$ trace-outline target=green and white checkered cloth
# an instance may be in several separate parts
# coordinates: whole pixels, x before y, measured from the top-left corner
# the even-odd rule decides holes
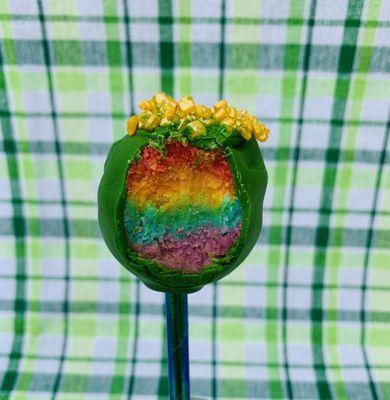
[[[308,0],[304,1],[242,0],[105,0],[0,0],[0,112],[1,116],[0,171],[0,399],[37,400],[167,399],[168,392],[163,293],[149,291],[114,260],[101,238],[97,222],[96,191],[109,145],[125,133],[125,122],[140,100],[162,90],[177,97],[191,93],[197,101],[210,104],[222,98],[257,115],[273,132],[268,142],[261,145],[270,176],[265,205],[264,228],[257,246],[244,264],[224,280],[190,296],[190,349],[192,394],[212,399],[390,399],[390,155],[389,132],[390,66],[390,0]]]

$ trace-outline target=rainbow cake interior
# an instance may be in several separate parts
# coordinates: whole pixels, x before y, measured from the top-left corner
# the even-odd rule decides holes
[[[189,144],[176,141],[167,141],[164,148],[160,150],[149,145],[143,148],[139,158],[129,166],[126,183],[127,198],[124,210],[124,223],[128,244],[133,251],[143,258],[155,261],[169,268],[188,273],[196,273],[213,263],[213,258],[223,257],[236,242],[240,234],[242,213],[240,204],[235,192],[233,176],[225,155],[221,149],[208,151],[200,149]]]

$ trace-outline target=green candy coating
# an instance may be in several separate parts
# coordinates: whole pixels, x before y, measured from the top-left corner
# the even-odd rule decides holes
[[[126,179],[128,167],[139,155],[141,150],[153,140],[153,135],[144,131],[139,131],[133,136],[127,135],[113,144],[107,157],[104,168],[104,173],[99,186],[98,195],[98,215],[99,225],[104,239],[109,249],[114,256],[124,267],[137,276],[151,289],[164,292],[179,293],[190,293],[200,290],[204,285],[220,279],[227,275],[243,262],[255,245],[259,236],[262,226],[262,215],[263,203],[267,182],[267,173],[261,152],[255,139],[244,140],[235,135],[225,140],[192,140],[193,145],[207,149],[219,147],[224,148],[227,160],[233,173],[236,193],[242,208],[242,227],[240,236],[235,244],[224,257],[214,259],[213,265],[205,268],[199,274],[191,274],[169,269],[151,260],[141,258],[128,247],[124,229],[123,217],[126,192]],[[159,140],[160,144],[164,142],[168,130],[165,129]]]

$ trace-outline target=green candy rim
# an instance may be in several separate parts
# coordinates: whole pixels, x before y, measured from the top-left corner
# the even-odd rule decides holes
[[[191,293],[200,290],[204,285],[220,279],[227,275],[240,265],[248,255],[257,242],[262,226],[262,208],[268,177],[261,151],[255,139],[246,140],[234,137],[224,137],[227,140],[211,141],[206,137],[202,143],[202,138],[187,139],[191,144],[204,149],[223,148],[233,174],[236,192],[242,208],[242,226],[240,235],[235,245],[230,248],[226,256],[213,259],[213,264],[198,274],[190,274],[172,270],[156,262],[139,257],[126,246],[126,239],[123,227],[123,210],[125,202],[125,188],[127,171],[130,164],[139,157],[141,149],[149,144],[161,146],[167,137],[172,137],[168,129],[164,129],[165,134],[159,135],[145,131],[137,131],[136,135],[131,136],[127,135],[113,144],[106,159],[103,176],[98,189],[98,217],[100,229],[107,246],[116,259],[128,270],[140,278],[147,287],[158,291],[176,293]]]

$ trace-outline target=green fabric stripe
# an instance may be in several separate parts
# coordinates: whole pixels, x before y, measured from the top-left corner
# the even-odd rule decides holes
[[[359,76],[351,80],[351,100],[350,115],[356,119],[360,119],[360,115],[363,108],[363,101],[366,93],[367,80],[363,80],[362,76],[367,77],[369,72],[370,66],[372,61],[373,45],[375,38],[375,29],[363,29],[362,35],[361,45],[372,50],[362,54],[358,61],[358,66]],[[346,138],[345,142],[349,148],[353,149],[348,159],[343,157],[340,153],[340,160],[344,161],[338,170],[338,179],[345,188],[353,188],[353,182],[352,184],[354,166],[357,161],[357,155],[355,150],[357,146],[358,130],[357,126],[349,126],[346,130]],[[333,380],[337,382],[334,386],[335,398],[345,398],[349,396],[343,378],[341,364],[339,354],[336,347],[332,346],[334,339],[339,333],[337,324],[330,324],[328,327],[328,336],[330,339],[330,343],[328,355],[329,361],[340,365],[340,370],[333,369]],[[342,253],[339,251],[333,254],[329,261],[333,266],[329,274],[329,279],[333,281],[337,282],[342,261]],[[371,17],[378,18],[380,11],[380,3],[371,0],[367,5],[366,17]],[[348,207],[348,203],[349,191],[345,190],[340,194],[337,202],[337,206]],[[343,230],[340,230],[339,234],[333,238],[332,244],[336,243],[341,247],[345,236]],[[339,214],[335,216],[335,223],[339,226],[346,226],[346,215]],[[329,307],[333,309],[337,310],[339,306],[336,293],[333,297],[329,296]],[[366,367],[372,397],[376,398],[369,367],[366,362]],[[345,163],[346,160],[351,160],[351,163]]]
[[[280,105],[280,113],[282,118],[290,118],[293,114],[293,104],[295,96],[295,91],[297,87],[297,74],[299,58],[298,56],[299,48],[291,46],[285,43],[284,66],[284,72],[281,86]],[[272,184],[276,190],[272,200],[272,204],[282,208],[288,181],[288,170],[282,163],[280,166],[275,172]],[[268,362],[273,362],[277,359],[284,368],[283,362],[280,359],[280,353],[278,343],[272,338],[277,337],[281,334],[280,327],[276,324],[266,324],[266,341],[271,344],[267,348],[267,358]],[[271,398],[283,398],[289,395],[289,383],[284,384],[281,372],[279,368],[269,368],[269,375],[271,379],[269,389]],[[283,257],[283,249],[273,249],[268,251],[267,264],[268,270],[267,275],[267,279],[272,281],[277,280],[280,273],[280,269]],[[290,145],[290,139],[292,132],[292,124],[287,124],[280,127],[279,141],[276,158],[277,160],[281,159],[281,148],[286,147],[289,154],[291,154]],[[284,226],[282,222],[284,216],[275,214],[271,216],[271,223],[269,235],[269,240],[280,240]],[[289,17],[297,16],[302,17],[304,13],[305,3],[302,1],[289,5]],[[267,308],[271,309],[276,308],[279,300],[277,290],[267,290]],[[288,23],[286,34],[286,43],[288,38],[294,38],[295,41],[300,41],[301,33],[301,26],[296,29]],[[275,317],[270,312],[267,316],[267,319]],[[277,309],[275,314],[279,317]]]
[[[33,238],[36,237],[49,238],[60,238],[64,237],[62,225],[62,220],[51,218],[50,219],[44,218],[39,219],[33,218],[29,218],[29,236]],[[345,236],[343,246],[335,244],[333,248],[341,248],[345,246],[358,249],[365,244],[365,235],[366,229],[334,228],[329,230],[331,237],[338,236],[343,229]],[[83,219],[74,219],[71,224],[71,229],[72,237],[77,238],[99,238],[99,228],[97,222],[93,220]],[[311,246],[315,245],[317,229],[309,227],[294,227],[292,238],[292,245],[303,246]],[[283,230],[284,224],[269,226],[265,225],[263,228],[263,234],[258,241],[259,244],[269,243],[271,245],[279,245],[280,243],[277,238],[271,236],[272,230],[275,229]],[[388,246],[387,244],[390,238],[390,232],[386,229],[375,229],[375,233],[373,247],[386,250]],[[6,235],[12,233],[12,220],[8,218],[0,218],[0,234]],[[329,211],[322,211],[319,215],[329,218]],[[273,214],[279,217],[280,211],[276,210]],[[367,215],[367,212],[357,214]],[[384,217],[389,213],[383,213]]]
[[[61,158],[61,148],[54,95],[53,83],[50,68],[50,52],[46,29],[44,12],[41,0],[37,0],[37,4],[39,11],[41,34],[42,32],[42,43],[46,67],[46,75],[50,98],[50,104],[54,136],[54,142],[58,172],[60,183],[62,217],[62,221],[64,230],[65,248],[65,270],[64,279],[65,283],[64,287],[63,316],[63,340],[60,361],[58,369],[52,390],[52,399],[54,400],[59,390],[65,361],[69,330],[68,326],[69,320],[69,295],[70,255],[70,250],[69,239],[70,233],[69,218],[66,209],[66,199],[64,183],[64,173]]]
[[[133,336],[133,344],[131,360],[131,368],[129,378],[129,383],[127,392],[130,397],[134,394],[134,389],[136,373],[136,368],[138,353],[139,324],[140,312],[140,283],[139,279],[135,279],[135,286],[136,284],[135,292],[134,311],[133,313],[135,317]]]
[[[128,280],[121,280],[119,287],[119,304],[115,306],[115,313],[119,313],[119,318],[117,318],[117,324],[116,331],[117,335],[116,339],[115,368],[110,384],[109,394],[110,393],[109,398],[115,400],[117,393],[123,393],[130,389],[130,384],[128,390],[126,387],[126,382],[129,377],[123,374],[124,367],[117,361],[124,356],[127,360],[128,354],[128,342],[131,335],[133,333],[131,327],[131,305],[129,299],[129,288],[131,287]],[[120,271],[121,275],[124,274],[128,275],[128,271]]]
[[[174,77],[173,73],[174,63],[174,52],[173,33],[171,24],[167,24],[159,23],[160,37],[160,41],[159,45],[160,55],[161,81],[161,90],[169,95],[174,96]],[[159,12],[159,19],[164,18],[172,18],[172,0],[159,0],[158,4]]]
[[[131,367],[127,392],[130,399],[134,392],[136,370],[136,366],[138,354],[139,325],[140,313],[140,281],[136,278],[133,282],[133,288],[135,286],[135,291],[134,310],[132,313],[134,316],[134,326],[132,334],[133,340],[133,344],[131,360]],[[130,113],[134,115],[136,106],[134,99],[134,89],[132,67],[133,64],[132,59],[131,40],[130,33],[130,26],[129,21],[130,21],[127,1],[123,0],[123,5],[125,14],[126,26],[127,55],[128,57],[128,75],[129,97],[131,108]]]
[[[219,72],[220,70],[218,89],[219,96],[218,100],[223,98],[224,94],[224,79],[225,59],[226,55],[225,54],[225,25],[226,11],[226,7],[225,0],[221,0],[221,18],[220,22],[221,36],[219,46]]]
[[[386,125],[386,122],[376,120],[349,120],[333,119],[330,121],[326,119],[314,118],[304,118],[303,123],[312,124],[337,126],[354,125],[361,126],[359,125],[368,126],[376,126],[381,127]],[[122,121],[129,116],[123,112],[120,113],[116,112],[111,114],[105,113],[86,113],[64,112],[62,113],[58,113],[58,117],[74,119],[83,119],[87,117],[91,117],[101,119],[114,118]],[[0,116],[12,116],[33,118],[50,117],[51,113],[41,112],[25,112],[21,111],[11,112],[7,110],[0,110]],[[297,118],[291,117],[279,117],[281,118],[265,117],[261,118],[264,123],[276,122],[282,124],[290,124],[299,122]],[[266,147],[262,150],[267,151]]]
[[[325,289],[353,289],[357,290],[361,288],[361,285],[347,284],[328,284],[324,283],[321,287]],[[257,287],[274,288],[279,285],[275,282],[245,282],[248,287]],[[77,282],[98,282],[100,277],[89,277],[77,276],[72,279]],[[390,289],[389,285],[372,285],[368,288],[373,292],[378,291],[386,291]],[[234,280],[230,279],[223,285],[230,286],[243,286],[244,281],[238,279]],[[305,289],[313,287],[311,284],[290,283],[289,285],[293,288]],[[125,282],[129,283],[129,278],[120,277],[118,278],[105,278],[108,282],[112,281]],[[37,274],[29,274],[28,279],[33,281],[41,279],[41,276]],[[0,278],[9,280],[13,278],[13,274],[0,274]],[[45,279],[54,281],[63,279],[53,275],[48,275]],[[34,311],[38,312],[39,308],[37,303],[32,302],[34,305]],[[330,320],[336,320],[334,312],[329,317]],[[7,310],[12,308],[11,306],[7,308],[6,306],[2,307]],[[343,314],[347,314],[346,310]],[[377,211],[375,216],[378,216]]]
[[[329,311],[327,317],[316,316],[312,316],[309,311],[293,307],[289,310],[289,319],[298,323],[303,321],[308,322],[319,323],[324,321],[329,322],[333,322],[337,321],[341,318],[344,323],[351,323],[358,329],[360,322],[360,310],[353,311],[344,308],[339,310],[338,316]],[[277,323],[279,320],[276,314],[278,308],[266,307],[248,307],[243,310],[242,306],[232,305],[218,306],[218,316],[222,318],[243,318],[252,323],[258,319],[265,318],[267,313],[275,315],[269,318],[269,322]],[[123,315],[124,319],[127,318],[127,326],[130,326],[129,317],[132,317],[129,300],[129,284],[127,280],[122,280],[123,286],[126,286],[127,292],[123,293],[121,306],[118,311],[117,306],[104,301],[101,302],[99,311],[102,315]],[[57,314],[62,312],[62,305],[60,301],[36,301],[31,300],[29,311],[35,314],[42,312],[50,314]],[[97,312],[97,307],[94,302],[82,301],[74,301],[70,309],[73,314],[78,314],[83,315]],[[390,312],[386,311],[370,311],[368,319],[370,323],[390,323]],[[200,317],[205,316],[212,317],[212,311],[209,306],[193,306],[193,315]],[[149,315],[160,316],[161,306],[145,305],[142,310],[145,315]],[[0,308],[2,311],[9,312],[13,310],[13,302],[9,301],[3,301]],[[242,283],[237,283],[229,285],[232,291],[242,286]],[[376,289],[376,293],[383,292],[385,293],[390,289],[381,287]],[[126,334],[129,330],[120,331],[121,336],[126,336],[131,333]],[[299,289],[307,289],[307,287],[294,286]],[[254,285],[257,290],[263,286]],[[272,288],[272,285],[267,285],[267,288]],[[18,309],[22,306],[18,302]],[[128,353],[122,351],[122,355]]]
[[[226,24],[251,25],[283,25],[287,24],[294,26],[308,25],[311,21],[306,18],[283,18],[279,17],[267,18],[253,16],[242,18],[244,17],[225,17]],[[46,19],[49,22],[53,21],[70,22],[93,22],[100,23],[104,21],[111,24],[124,22],[125,18],[117,15],[106,15],[103,17],[96,15],[48,15]],[[210,16],[206,17],[181,16],[177,17],[173,16],[167,17],[159,16],[158,21],[163,24],[175,23],[186,24],[198,23],[209,24],[213,24],[221,22],[219,18]],[[354,27],[382,27],[386,28],[390,27],[390,21],[380,21],[373,19],[368,19],[364,21],[357,19],[350,19],[347,26]],[[17,20],[24,21],[39,20],[36,15],[9,13],[0,13],[0,20],[6,21]],[[316,26],[320,26],[335,27],[339,26],[343,27],[345,24],[345,19],[324,19],[316,17]],[[142,23],[156,23],[156,17],[140,16],[132,16],[130,19],[131,22]]]
[[[160,374],[158,382],[158,389],[157,393],[160,398],[168,398],[169,392],[168,368],[168,362],[166,357],[167,351],[167,330],[165,325],[166,315],[166,311],[164,306],[159,309],[159,315],[161,315],[163,319],[162,327],[161,332],[161,338],[162,342],[160,366]]]
[[[134,98],[134,89],[132,69],[133,61],[131,45],[130,28],[129,19],[130,21],[127,0],[123,0],[124,15],[125,19],[126,41],[126,52],[127,58],[126,58],[128,70],[128,86],[130,101],[130,114],[134,114],[136,108]]]
[[[356,44],[358,36],[358,28],[349,28],[347,21],[351,18],[361,18],[363,3],[362,1],[350,1],[348,5],[347,16],[343,35],[343,44],[340,50],[338,68],[339,73],[336,83],[332,114],[332,118],[343,119],[350,83],[345,77],[346,74],[351,73],[356,51]],[[324,280],[324,274],[326,262],[326,247],[329,243],[329,239],[330,227],[329,229],[330,215],[321,214],[319,224],[320,228],[317,229],[316,242],[316,251],[314,259],[314,271],[313,282],[321,288],[312,289],[312,313],[318,315],[319,319],[323,320],[323,290],[320,286]],[[318,392],[321,399],[328,399],[332,397],[331,390],[327,379],[324,360],[323,347],[323,330],[322,323],[317,324],[313,324],[311,334],[312,343],[313,363],[319,366],[315,368]],[[328,156],[326,160],[327,163],[322,184],[321,209],[331,209],[337,170],[338,154],[333,161],[336,165],[330,165]],[[340,146],[342,131],[342,126],[338,126],[331,129],[328,148],[334,148],[338,149]]]
[[[120,68],[122,64],[121,57],[113,57],[112,49],[117,48],[119,53],[126,53],[126,43],[115,41],[110,42],[110,57],[106,53],[107,46],[104,41],[77,41],[58,39],[49,41],[54,55],[53,65],[57,67],[66,66],[101,67],[108,66]],[[248,70],[256,71],[260,69],[267,71],[285,71],[286,66],[284,65],[285,49],[282,44],[254,43],[225,43],[226,63],[227,69],[246,72]],[[173,88],[174,43],[166,37],[172,30],[171,25],[160,25],[162,40],[159,46],[152,42],[133,42],[133,67],[147,67],[161,68],[162,87],[168,90]],[[11,58],[5,52],[5,63],[12,65],[17,65],[22,62],[33,65],[44,65],[44,55],[39,41],[27,39],[12,41],[8,39],[3,39],[4,46],[15,45],[16,52]],[[319,44],[312,47],[312,53],[311,70],[319,72],[337,72],[337,61],[338,45],[329,45]],[[205,54],[213,54],[218,52],[219,44],[192,41],[191,45],[192,59],[192,67],[214,69],[219,67],[219,61],[217,57],[204,57]],[[390,49],[383,46],[376,46],[374,50],[374,57],[376,61],[372,67],[372,72],[387,72],[389,66],[387,61],[390,53]],[[299,43],[288,44],[292,50],[297,51],[300,47]],[[358,54],[372,50],[366,47],[359,47]],[[95,54],[104,54],[104,56],[97,58]],[[161,50],[161,60],[158,54]],[[191,43],[185,42],[186,47]],[[303,65],[299,64],[299,70]],[[242,57],[243,52],[246,56]]]
[[[212,325],[211,329],[212,347],[212,356],[211,360],[212,364],[211,391],[211,395],[212,399],[217,399],[219,395],[218,374],[218,360],[217,356],[218,334],[218,326],[217,322],[218,316],[218,282],[214,282],[212,285]],[[225,22],[226,7],[225,0],[221,0],[221,17],[220,21],[221,31],[221,35],[219,43],[219,68],[218,91],[218,100],[224,98],[224,77],[225,55]]]
[[[297,175],[300,156],[300,152],[302,133],[302,123],[304,111],[307,85],[307,78],[309,70],[310,53],[311,49],[314,23],[314,18],[316,10],[316,0],[310,2],[310,23],[308,27],[307,37],[304,48],[303,59],[304,57],[303,66],[304,64],[303,79],[300,95],[299,116],[297,127],[297,135],[296,144],[294,148],[293,156],[294,164],[293,162],[292,182],[290,190],[290,202],[288,212],[288,217],[286,233],[286,247],[283,271],[283,278],[281,284],[283,288],[282,297],[282,310],[281,314],[282,322],[282,331],[284,355],[284,366],[286,377],[286,394],[288,399],[293,399],[294,397],[289,368],[287,340],[288,317],[287,312],[288,308],[287,303],[288,275],[288,268],[290,261],[290,255],[292,228],[292,221],[294,209],[295,195],[297,183]]]
[[[390,127],[390,114],[389,116],[388,123],[384,138],[379,166],[376,176],[375,189],[367,237],[366,242],[364,258],[364,266],[361,291],[360,317],[361,321],[360,340],[364,359],[364,363],[369,379],[369,384],[371,395],[373,399],[380,399],[386,397],[379,395],[373,378],[367,352],[366,333],[368,322],[366,312],[367,283],[368,269],[370,262],[370,251],[372,248],[373,228],[377,212],[379,196],[383,175],[383,170],[386,163],[386,153],[389,145]]]
[[[16,276],[20,277],[15,282],[16,288],[15,299],[13,303],[12,310],[14,314],[13,321],[13,329],[14,333],[6,371],[1,382],[0,393],[4,391],[10,393],[14,388],[17,382],[19,375],[19,367],[22,356],[23,343],[25,330],[25,312],[27,308],[26,297],[26,245],[25,238],[27,233],[23,211],[23,201],[21,187],[21,178],[17,158],[18,151],[11,121],[7,116],[1,119],[1,128],[3,136],[3,144],[6,154],[6,163],[8,170],[8,174],[11,194],[12,214],[12,229],[14,237],[14,252],[16,260]],[[8,91],[4,68],[4,55],[2,49],[0,49],[0,103],[2,109],[9,110]]]
[[[105,357],[82,357],[72,356],[67,360],[72,361],[107,361],[111,362],[115,361],[121,364],[125,364],[128,363],[128,358],[122,356],[120,359]],[[278,367],[277,363],[270,364],[254,362],[247,362],[237,361],[221,360],[220,363],[222,365],[233,366],[244,366],[242,365],[255,366],[253,367],[259,366],[266,367],[264,366]],[[37,358],[43,360],[59,360],[55,355],[38,355],[26,354],[24,357],[27,359],[33,359]],[[309,369],[312,367],[302,363],[292,363],[290,367],[296,368]],[[386,365],[380,364],[370,364],[374,367],[380,369],[390,369],[390,364]],[[190,364],[199,365],[208,365],[207,361],[197,360],[192,360]],[[360,368],[362,366],[358,363],[354,364],[349,364],[344,367],[350,369]],[[146,363],[150,363],[150,364],[161,361],[159,359],[155,359],[151,358],[144,361]],[[327,368],[331,369],[335,368],[338,369],[340,365],[334,365],[330,364]],[[0,356],[4,356],[1,353]]]
[[[179,13],[179,17],[188,20],[188,23],[179,25],[179,41],[177,45],[178,47],[178,64],[181,70],[182,71],[176,74],[176,86],[177,84],[179,89],[175,88],[175,93],[178,93],[176,97],[181,97],[192,93],[192,80],[191,65],[192,61],[191,56],[191,43],[192,39],[191,30],[191,17],[184,17],[187,15],[191,15],[191,8],[192,4],[191,0],[182,0],[178,3]]]

